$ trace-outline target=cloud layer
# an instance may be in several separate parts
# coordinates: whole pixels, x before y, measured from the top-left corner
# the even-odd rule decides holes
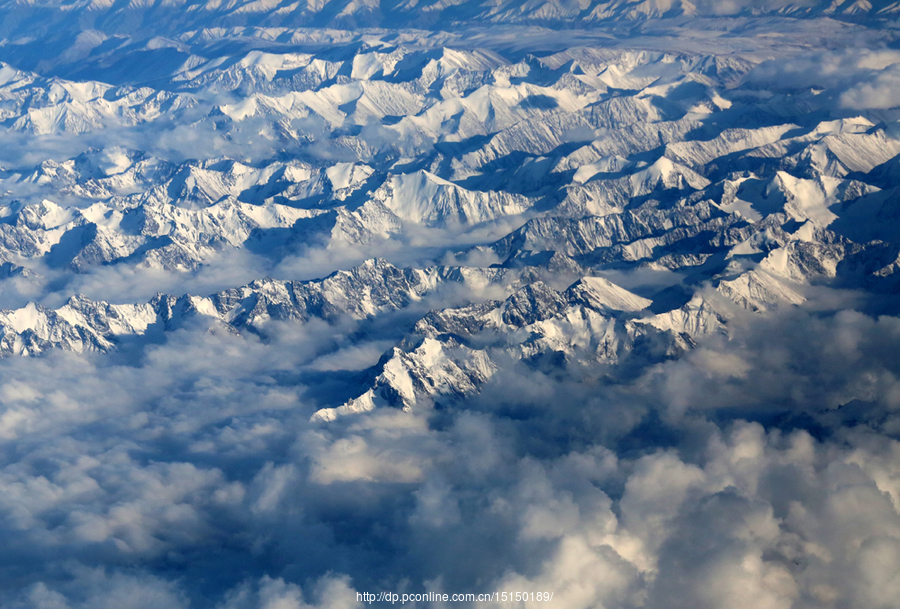
[[[891,351],[900,331],[897,320],[842,313],[824,318],[794,317],[750,323],[729,344],[708,343],[683,360],[654,367],[627,385],[585,387],[585,378],[540,377],[538,396],[513,375],[499,378],[469,407],[434,415],[381,411],[326,425],[309,423],[316,395],[279,375],[298,374],[309,361],[310,334],[264,346],[256,337],[185,330],[131,364],[58,353],[41,360],[4,360],[0,366],[4,455],[0,471],[0,530],[7,544],[0,572],[7,586],[3,605],[30,607],[130,606],[303,607],[357,607],[355,591],[553,591],[561,606],[723,607],[735,602],[751,607],[892,606],[900,542],[900,444],[892,438],[900,398]]]

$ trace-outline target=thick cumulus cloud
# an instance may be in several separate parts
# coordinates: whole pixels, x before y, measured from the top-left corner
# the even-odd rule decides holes
[[[388,408],[326,424],[308,422],[312,412],[328,399],[328,374],[374,362],[382,345],[336,346],[334,333],[354,331],[314,323],[287,327],[267,344],[256,336],[186,328],[135,356],[90,357],[57,352],[45,358],[0,360],[0,534],[5,542],[0,574],[7,585],[0,599],[8,607],[89,607],[358,608],[357,592],[554,592],[552,605],[529,601],[525,606],[592,607],[891,607],[897,594],[900,541],[900,445],[893,437],[900,397],[896,354],[900,320],[849,312],[811,315],[795,312],[734,321],[730,340],[709,339],[685,357],[612,382],[603,368],[540,375],[512,366],[472,401],[441,411],[408,413]]]

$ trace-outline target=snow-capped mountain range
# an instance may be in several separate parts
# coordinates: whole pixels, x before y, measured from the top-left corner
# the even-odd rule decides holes
[[[74,80],[4,65],[0,71],[1,126],[13,137],[95,143],[79,151],[34,162],[5,163],[0,178],[0,250],[6,281],[27,295],[53,284],[57,296],[86,276],[108,269],[193,276],[234,251],[257,257],[278,276],[211,293],[159,294],[148,302],[123,302],[71,293],[63,306],[29,302],[1,313],[2,354],[37,356],[54,349],[108,352],[124,339],[174,330],[189,317],[263,335],[271,322],[363,320],[408,307],[449,282],[470,291],[471,301],[442,308],[437,297],[371,368],[370,378],[347,404],[323,404],[316,421],[380,407],[419,408],[472,395],[501,367],[513,361],[616,365],[633,350],[673,359],[711,333],[725,334],[737,309],[760,315],[784,307],[803,307],[818,286],[893,294],[900,269],[896,171],[900,134],[893,111],[835,109],[837,94],[811,87],[764,91],[757,74],[770,65],[758,50],[729,54],[579,46],[527,55],[437,41],[434,33],[369,33],[364,41],[327,32],[319,47],[278,29],[326,14],[358,19],[423,19],[433,11],[455,11],[454,5],[345,5],[258,11],[258,4],[179,4],[186,26],[202,17],[212,25],[240,17],[257,29],[187,31],[178,38],[135,39],[151,8],[68,4],[109,31],[134,30],[130,38],[86,29],[71,49],[99,80]],[[645,19],[699,14],[698,4],[647,2],[461,6],[460,20]],[[351,250],[359,261],[320,280],[293,281],[279,261]],[[102,57],[110,44],[123,53],[170,54],[152,73],[126,73]],[[862,3],[784,9],[805,16],[860,13]],[[666,277],[660,285],[619,286],[614,277],[644,273]],[[43,71],[74,73],[64,54]],[[48,8],[18,4],[2,7],[11,16]],[[895,10],[887,3],[865,9],[881,15]],[[495,285],[492,299],[477,299],[487,285]],[[422,251],[411,265],[403,250]],[[226,51],[210,56],[214,40]]]
[[[213,2],[206,0],[177,0],[164,3],[132,2],[118,3],[94,0],[80,0],[76,2],[7,2],[3,8],[3,36],[13,32],[48,32],[73,23],[90,33],[82,38],[79,51],[97,44],[95,31],[114,35],[158,31],[167,29],[196,30],[203,28],[246,26],[288,28],[317,27],[433,27],[450,23],[579,23],[599,24],[662,18],[772,14],[800,17],[834,16],[892,18],[900,9],[894,0],[838,0],[782,2],[715,2],[708,0],[550,0],[482,2],[415,1],[337,0],[271,3],[254,0],[231,0],[227,2]],[[42,18],[42,23],[33,23],[36,17]]]

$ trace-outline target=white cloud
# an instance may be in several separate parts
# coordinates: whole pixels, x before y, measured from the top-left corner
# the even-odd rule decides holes
[[[264,577],[254,584],[246,583],[228,594],[226,600],[217,607],[217,609],[357,609],[365,605],[357,600],[357,593],[350,587],[349,577],[323,576],[316,583],[310,596],[315,600],[311,603],[307,603],[302,589],[298,585],[287,583],[282,578],[275,579]]]
[[[839,108],[862,111],[895,108],[900,90],[900,53],[894,50],[858,48],[796,55],[763,62],[748,75],[749,82],[779,90],[791,90],[817,88],[825,90],[820,95]]]

